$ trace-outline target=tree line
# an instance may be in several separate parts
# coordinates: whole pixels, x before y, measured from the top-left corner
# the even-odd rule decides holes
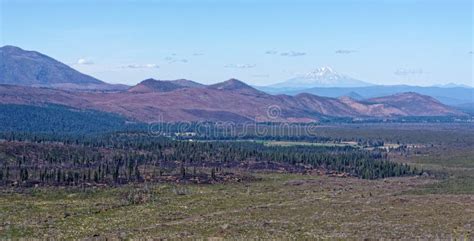
[[[387,153],[383,150],[364,150],[348,146],[267,146],[261,143],[249,141],[186,141],[129,133],[123,133],[74,139],[50,136],[29,136],[28,140],[17,141],[11,140],[0,143],[0,182],[4,185],[24,183],[46,185],[77,185],[85,183],[99,183],[117,185],[132,182],[155,181],[164,176],[175,175],[185,178],[195,175],[207,175],[215,177],[220,171],[246,168],[250,172],[259,169],[283,168],[287,171],[302,172],[313,169],[318,169],[343,173],[360,178],[369,179],[421,174],[418,170],[407,165],[392,162],[387,159]]]

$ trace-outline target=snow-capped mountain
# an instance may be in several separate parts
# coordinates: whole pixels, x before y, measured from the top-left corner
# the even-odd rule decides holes
[[[308,73],[271,86],[269,87],[277,88],[304,89],[308,88],[321,87],[358,87],[371,86],[372,84],[359,80],[353,78],[336,72],[330,67],[320,67],[313,71]]]

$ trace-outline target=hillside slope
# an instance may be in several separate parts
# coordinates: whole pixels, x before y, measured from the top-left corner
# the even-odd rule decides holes
[[[91,109],[120,114],[131,119],[148,122],[161,121],[238,121],[311,122],[318,121],[326,117],[340,117],[381,118],[401,116],[460,116],[465,114],[442,104],[433,98],[413,93],[406,93],[363,101],[358,101],[348,97],[339,99],[323,97],[307,94],[301,94],[296,96],[280,95],[269,95],[254,89],[237,80],[203,88],[191,88],[177,87],[173,83],[153,82],[153,88],[162,91],[133,91],[104,93],[98,92],[75,92],[52,89],[4,85],[0,85],[0,103],[7,104],[18,104],[39,105],[49,103],[59,104],[79,108]]]
[[[27,86],[45,87],[67,89],[82,89],[109,90],[124,89],[126,86],[108,84],[88,75],[83,74],[64,64],[50,57],[35,51],[27,51],[14,46],[5,46],[0,48],[0,84],[18,85]]]

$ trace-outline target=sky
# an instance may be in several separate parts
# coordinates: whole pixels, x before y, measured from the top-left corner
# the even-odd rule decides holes
[[[314,70],[322,66],[328,66],[338,72],[363,81],[384,85],[403,84],[426,86],[453,83],[473,86],[473,35],[474,27],[472,0],[286,0],[144,0],[140,1],[106,0],[0,0],[0,45],[12,45],[46,54],[80,71],[110,83],[135,84],[146,78],[167,80],[185,78],[208,84],[236,78],[251,84],[260,86],[274,84]]]

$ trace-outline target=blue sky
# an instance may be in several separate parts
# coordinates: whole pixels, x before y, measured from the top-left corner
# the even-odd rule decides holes
[[[0,37],[1,45],[14,45],[29,50],[36,50],[62,61],[83,72],[108,82],[134,84],[146,78],[167,79],[187,78],[204,83],[214,83],[235,77],[256,86],[276,83],[313,70],[321,66],[329,66],[338,72],[366,81],[378,84],[432,85],[452,82],[473,86],[473,5],[471,0],[328,0],[324,1],[278,0],[220,0],[151,0],[145,1],[77,0],[0,0],[1,28]]]

